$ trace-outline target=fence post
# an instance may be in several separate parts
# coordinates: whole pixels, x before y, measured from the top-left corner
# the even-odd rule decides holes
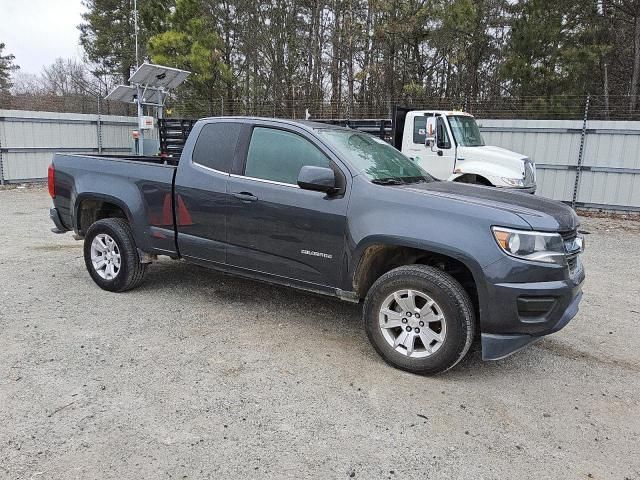
[[[0,185],[5,185],[5,182],[3,168],[3,157],[2,148],[2,144],[0,141]]]
[[[102,132],[101,109],[101,99],[98,93],[97,100],[97,142],[98,154],[102,154]]]
[[[3,167],[3,161],[2,138],[3,134],[2,133],[4,130],[4,124],[5,124],[4,120],[0,118],[0,185],[5,185],[5,181]]]
[[[572,201],[572,208],[576,209],[575,208],[578,195],[581,174],[581,170],[584,154],[587,131],[587,127],[588,113],[590,102],[590,94],[588,94],[586,98],[582,129],[580,146],[575,178]]]

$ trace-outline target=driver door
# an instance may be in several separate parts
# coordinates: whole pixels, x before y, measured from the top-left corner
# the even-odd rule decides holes
[[[226,221],[228,250],[227,261],[232,266],[319,286],[338,286],[345,244],[346,214],[349,194],[333,195],[299,188],[296,182],[301,168],[306,165],[334,168],[339,172],[339,168],[312,139],[305,136],[304,132],[294,128],[259,124],[252,129],[246,156],[240,172],[231,176],[228,183],[230,198]]]
[[[412,153],[411,156],[423,169],[436,178],[442,180],[446,180],[452,175],[455,165],[455,149],[444,117],[437,115],[436,119],[437,139],[437,144],[434,146],[425,146],[427,122],[428,115],[423,116],[417,116],[414,118],[413,133],[413,146],[409,149]]]

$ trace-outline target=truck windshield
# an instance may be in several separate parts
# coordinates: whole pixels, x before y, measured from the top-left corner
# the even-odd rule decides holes
[[[448,117],[453,135],[458,145],[470,147],[484,146],[485,144],[479,129],[473,117],[462,115],[450,115]]]
[[[349,162],[368,177],[373,183],[388,184],[401,184],[433,181],[432,177],[408,158],[383,140],[364,133],[346,130],[328,129],[318,129],[319,135],[327,141],[344,155]]]

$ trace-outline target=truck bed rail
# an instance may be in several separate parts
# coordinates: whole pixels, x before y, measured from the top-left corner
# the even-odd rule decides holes
[[[392,121],[389,119],[356,119],[312,119],[313,122],[350,128],[376,136],[386,141],[391,143],[393,135],[392,126]]]
[[[170,119],[158,119],[160,142],[160,151],[162,156],[179,159],[187,139],[191,131],[197,120],[191,119],[170,118]]]
[[[393,110],[393,119],[309,119],[314,122],[346,127],[367,133],[385,140],[396,148],[400,150],[404,126],[404,121],[407,113],[414,109],[396,106]],[[181,118],[158,119],[160,142],[160,152],[163,157],[170,157],[179,159],[189,134],[197,120]]]

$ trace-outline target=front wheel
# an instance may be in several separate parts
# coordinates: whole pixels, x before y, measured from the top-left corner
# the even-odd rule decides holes
[[[411,265],[397,268],[383,275],[376,281],[367,294],[363,310],[363,317],[367,334],[376,351],[393,367],[419,374],[437,374],[452,368],[466,355],[473,340],[475,319],[475,312],[469,296],[459,283],[447,273],[436,268],[422,265]]]
[[[147,265],[141,263],[129,224],[126,220],[119,218],[110,218],[97,221],[90,226],[84,239],[84,256],[86,268],[96,284],[102,289],[115,292],[122,292],[136,287],[142,282]]]

